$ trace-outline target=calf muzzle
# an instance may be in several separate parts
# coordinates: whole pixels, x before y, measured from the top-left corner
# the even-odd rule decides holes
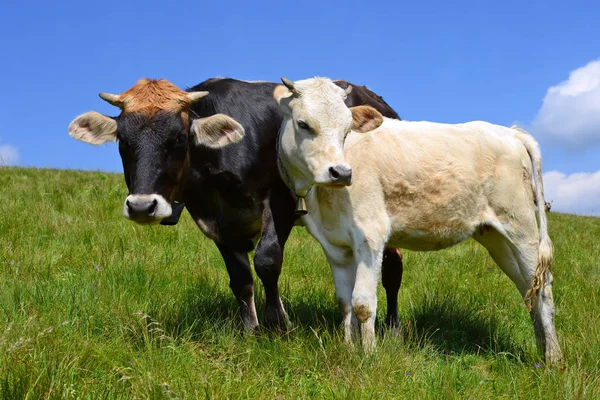
[[[329,174],[331,179],[331,183],[337,185],[344,186],[349,186],[352,182],[352,170],[350,167],[343,165],[337,165],[329,168]]]

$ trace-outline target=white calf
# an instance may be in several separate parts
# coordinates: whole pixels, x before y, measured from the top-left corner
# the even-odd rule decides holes
[[[340,309],[344,317],[345,339],[350,341],[356,317],[360,323],[363,346],[368,351],[375,347],[374,325],[377,303],[376,292],[384,246],[426,251],[447,248],[472,237],[486,248],[494,260],[516,285],[530,311],[538,344],[549,363],[556,363],[563,359],[554,328],[554,308],[550,267],[553,255],[544,208],[539,209],[539,231],[533,203],[544,204],[540,150],[534,138],[516,127],[508,128],[484,122],[472,122],[454,125],[426,122],[409,122],[384,118],[374,109],[364,106],[348,109],[344,104],[345,92],[324,77],[294,82],[283,79],[285,86],[277,87],[274,94],[284,115],[278,145],[280,172],[296,195],[305,198],[308,214],[302,217],[306,228],[322,245],[332,270]],[[536,190],[532,192],[532,165]]]

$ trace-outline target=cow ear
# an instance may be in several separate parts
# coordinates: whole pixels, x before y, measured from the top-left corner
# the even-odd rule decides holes
[[[117,122],[112,118],[96,112],[88,112],[77,117],[72,121],[68,128],[69,135],[74,138],[90,144],[97,145],[103,144],[110,141],[116,141],[117,137]]]
[[[289,114],[291,110],[290,107],[290,102],[294,99],[293,94],[286,86],[282,85],[278,85],[274,90],[273,96],[278,104],[281,112],[284,114]]]
[[[243,126],[229,116],[222,114],[216,114],[209,117],[194,120],[191,127],[191,131],[193,135],[195,144],[201,146],[206,146],[212,148],[219,148],[241,141],[245,132]]]
[[[352,107],[350,109],[352,113],[352,130],[363,133],[373,130],[379,127],[383,122],[383,116],[375,109],[369,106],[358,106]]]

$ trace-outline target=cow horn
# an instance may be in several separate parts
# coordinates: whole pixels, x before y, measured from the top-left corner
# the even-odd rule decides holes
[[[208,95],[210,93],[207,91],[197,91],[195,92],[189,92],[187,95],[188,101],[191,103],[193,103]]]
[[[294,83],[288,79],[284,77],[280,77],[282,82],[291,92],[296,93],[296,90],[294,86]]]
[[[110,93],[100,92],[98,96],[112,105],[121,108],[123,104],[123,103],[120,99],[120,95],[112,94]]]
[[[349,95],[352,91],[353,88],[352,85],[348,85],[348,86],[345,90],[346,95]]]

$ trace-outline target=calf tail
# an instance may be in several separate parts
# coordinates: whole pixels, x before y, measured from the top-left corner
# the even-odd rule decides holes
[[[548,226],[545,208],[545,203],[542,176],[542,161],[541,154],[538,143],[533,137],[523,130],[515,126],[511,128],[517,131],[516,136],[522,143],[528,152],[533,168],[533,173],[535,185],[535,198],[538,206],[539,220],[539,245],[536,269],[531,280],[531,285],[524,298],[525,303],[529,311],[531,311],[535,302],[537,296],[544,283],[547,272],[550,268],[553,261],[553,245],[548,233]]]

